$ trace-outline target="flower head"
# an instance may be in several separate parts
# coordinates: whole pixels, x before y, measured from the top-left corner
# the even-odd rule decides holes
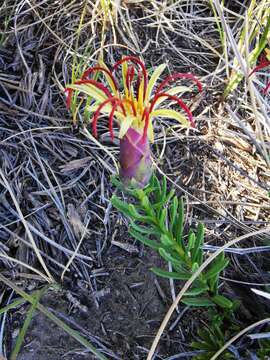
[[[119,134],[119,138],[123,138],[127,131],[130,127],[136,130],[145,137],[148,136],[152,143],[154,139],[152,120],[157,117],[165,117],[174,119],[186,126],[194,124],[191,112],[185,103],[176,95],[191,90],[183,86],[177,86],[166,89],[170,83],[179,79],[186,79],[191,81],[197,85],[198,90],[202,92],[202,85],[196,77],[188,73],[177,73],[169,76],[158,85],[154,92],[154,88],[159,77],[166,67],[165,63],[157,67],[149,80],[145,66],[141,60],[134,56],[128,56],[123,58],[114,65],[112,70],[109,70],[106,65],[102,62],[97,66],[92,67],[85,71],[81,79],[66,87],[67,101],[67,106],[70,107],[73,93],[75,90],[94,99],[91,105],[88,105],[88,111],[93,114],[92,122],[93,134],[97,136],[97,123],[100,115],[104,114],[108,115],[110,135],[114,138],[113,125],[113,120],[116,120],[120,128]],[[160,105],[164,103],[165,100],[169,100],[171,105],[175,102],[186,115],[172,109],[160,109]],[[104,74],[108,86],[106,86],[100,81],[94,80],[91,76],[98,72]],[[121,65],[122,71],[121,91],[115,74]]]
[[[116,63],[111,70],[102,62],[95,66],[85,71],[81,79],[66,87],[67,103],[68,109],[71,105],[74,91],[91,99],[86,104],[88,113],[92,115],[92,127],[94,136],[97,136],[97,124],[101,115],[107,115],[110,135],[114,139],[113,121],[116,120],[119,127],[121,173],[125,179],[135,179],[139,186],[145,185],[149,179],[151,172],[151,156],[149,142],[154,142],[153,119],[159,117],[174,119],[185,126],[194,126],[192,114],[185,102],[177,96],[182,93],[191,91],[189,87],[183,86],[170,87],[171,83],[180,79],[191,81],[201,93],[202,86],[199,80],[190,73],[176,73],[167,77],[157,86],[157,81],[166,67],[166,64],[159,65],[154,71],[150,78],[143,62],[135,56],[126,56]],[[103,73],[108,86],[92,77],[98,73]],[[121,66],[122,72],[120,85],[116,75]],[[177,105],[182,112],[170,108],[171,105]],[[169,105],[165,108],[160,107],[167,100]]]

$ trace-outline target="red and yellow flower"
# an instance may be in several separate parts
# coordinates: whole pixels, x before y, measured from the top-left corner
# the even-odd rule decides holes
[[[87,110],[92,116],[92,127],[94,136],[97,136],[97,126],[100,115],[107,115],[110,135],[114,139],[113,121],[115,120],[119,127],[120,149],[120,162],[121,176],[125,184],[133,183],[137,186],[143,187],[147,184],[151,175],[151,158],[150,145],[154,140],[153,119],[160,117],[174,119],[186,127],[194,125],[192,114],[185,102],[179,98],[178,95],[192,90],[186,86],[168,86],[173,82],[179,79],[191,80],[197,87],[198,91],[202,92],[202,85],[196,77],[189,73],[176,73],[167,77],[157,86],[157,81],[166,67],[166,64],[159,65],[154,71],[150,78],[142,61],[134,56],[126,56],[116,63],[111,70],[102,62],[95,66],[85,71],[81,79],[71,84],[66,87],[67,105],[69,109],[73,98],[74,91],[92,99]],[[92,77],[98,73],[103,73],[108,86]],[[120,66],[122,67],[122,74],[121,91],[117,80],[116,73]],[[181,112],[168,107],[175,104],[180,108]],[[166,100],[170,102],[166,108],[160,108]]]

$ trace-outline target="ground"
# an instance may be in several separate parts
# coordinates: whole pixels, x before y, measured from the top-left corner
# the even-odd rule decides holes
[[[223,94],[227,79],[220,40],[211,2],[149,2],[123,1],[113,27],[109,19],[103,23],[102,12],[90,2],[59,1],[21,2],[7,0],[0,4],[1,35],[0,40],[0,272],[29,294],[45,286],[44,272],[33,250],[33,241],[37,245],[49,271],[59,285],[59,289],[49,288],[40,301],[44,306],[87,339],[110,359],[145,359],[160,325],[174,297],[171,293],[180,291],[183,282],[172,283],[151,273],[151,266],[167,266],[155,252],[138,243],[128,235],[128,221],[111,206],[110,199],[115,190],[110,179],[117,172],[118,140],[111,142],[105,120],[100,122],[98,142],[91,137],[91,126],[85,122],[83,126],[72,125],[71,113],[67,110],[64,88],[71,80],[72,64],[92,66],[101,54],[109,67],[124,54],[140,55],[149,69],[163,62],[168,64],[169,71],[192,72],[203,82],[203,93],[187,99],[195,118],[196,129],[186,130],[169,120],[156,122],[153,149],[154,169],[159,177],[166,173],[169,186],[185,199],[186,216],[185,225],[195,228],[199,221],[205,224],[207,251],[211,252],[234,238],[270,226],[269,165],[265,159],[265,151],[269,153],[266,126],[262,125],[263,133],[261,137],[244,82],[225,101]],[[231,261],[222,278],[222,292],[242,301],[237,320],[241,329],[269,314],[268,303],[250,292],[250,287],[269,283],[269,255],[257,247],[270,245],[266,234],[255,234],[237,245],[235,251],[226,250]],[[80,360],[97,358],[84,347],[37,310],[26,334],[17,360]],[[197,354],[190,345],[197,336],[198,328],[206,327],[207,319],[202,311],[179,305],[159,343],[156,359],[190,359]],[[29,307],[25,303],[1,316],[0,351],[9,358]],[[238,42],[240,32],[237,27],[250,2],[241,3],[228,1],[224,12]],[[1,307],[11,303],[18,295],[1,281]],[[241,357],[247,347],[251,359],[258,345],[244,338],[235,345]],[[66,267],[79,242],[79,250],[73,261]],[[232,66],[233,50],[228,48]]]

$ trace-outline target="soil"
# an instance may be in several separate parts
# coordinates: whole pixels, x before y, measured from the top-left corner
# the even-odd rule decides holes
[[[42,302],[49,309],[73,328],[80,331],[94,345],[112,359],[144,359],[160,323],[160,319],[165,313],[171,301],[171,297],[168,291],[168,283],[157,278],[148,268],[153,265],[158,266],[160,262],[155,253],[148,251],[143,255],[131,255],[112,246],[106,255],[106,263],[102,269],[106,275],[97,277],[97,291],[91,292],[85,283],[75,279],[72,283],[64,284],[62,289],[57,292],[51,290],[43,297]],[[58,360],[62,359],[77,360],[94,359],[95,357],[81,347],[65,333],[40,313],[36,313],[29,329],[23,349],[18,358],[20,360]],[[179,337],[180,330],[183,343],[189,335],[184,328],[186,314],[182,319],[181,326],[175,326],[173,330],[165,333],[160,344],[159,355],[165,357],[180,352],[181,344]]]

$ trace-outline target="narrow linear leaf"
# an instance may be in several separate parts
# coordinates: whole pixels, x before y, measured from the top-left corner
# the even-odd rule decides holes
[[[201,260],[198,258],[200,258],[199,254],[201,246],[202,246],[204,238],[204,225],[200,223],[198,225],[195,241],[194,247],[192,253],[192,262],[196,261],[200,263],[198,260]]]
[[[208,280],[206,280],[209,286],[210,290],[213,294],[217,294],[218,290],[219,276],[219,274],[216,274],[216,275],[212,277]]]
[[[221,295],[215,295],[215,296],[211,298],[213,302],[220,306],[221,307],[225,309],[231,309],[233,306],[233,302],[227,298]]]
[[[205,287],[199,287],[192,289],[185,293],[185,296],[197,296],[202,294],[209,290],[208,286],[203,286]]]
[[[160,232],[155,229],[154,228],[150,226],[148,227],[144,226],[140,226],[133,222],[131,222],[130,227],[131,228],[136,231],[142,234],[153,235],[159,236],[160,234]]]
[[[165,176],[164,175],[162,179],[161,190],[161,202],[164,203],[165,203],[166,196],[167,192],[167,181]]]
[[[155,202],[160,202],[161,198],[161,188],[160,183],[158,179],[154,174],[152,177],[153,184],[153,188],[155,189],[154,195],[155,193]]]
[[[10,304],[9,304],[4,307],[0,309],[0,315],[19,306],[25,303],[26,301],[26,300],[22,298],[18,298],[20,299],[15,300]]]
[[[161,228],[165,230],[166,229],[166,225],[167,209],[165,208],[164,207],[161,211],[161,213],[159,217],[159,224]]]
[[[177,214],[178,206],[178,200],[177,196],[174,196],[172,203],[169,209],[170,219],[170,229],[172,232],[174,227]]]
[[[117,196],[113,195],[111,199],[111,202],[114,207],[118,210],[122,212],[125,216],[130,217],[130,212],[128,204],[119,199]]]
[[[154,268],[156,267],[152,268],[151,267],[151,271],[155,273],[157,275],[161,277],[174,279],[177,280],[187,280],[189,279],[191,275],[186,273],[175,272],[171,272],[158,268]]]
[[[178,216],[176,222],[175,231],[175,235],[177,243],[184,249],[183,234],[184,216],[184,209],[183,198],[181,197],[179,202],[178,211]]]
[[[175,190],[173,189],[171,190],[170,191],[167,195],[165,199],[165,202],[166,204],[170,202],[175,193]]]
[[[213,350],[213,345],[206,342],[192,342],[191,344],[192,348],[200,350],[212,351],[214,355],[215,350],[214,352]]]
[[[134,219],[139,221],[143,219],[143,217],[137,210],[133,204],[129,204],[128,207],[130,214],[130,215],[132,218],[133,219]]]
[[[129,234],[135,238],[135,239],[139,241],[145,245],[150,247],[151,248],[155,250],[158,250],[160,247],[160,245],[156,242],[154,240],[150,240],[150,239],[142,235],[138,232],[131,228],[129,230]]]
[[[181,301],[186,305],[199,307],[203,307],[216,306],[215,303],[210,300],[210,299],[202,297],[194,298],[188,298],[184,297]]]
[[[195,235],[193,231],[189,231],[188,238],[187,249],[188,251],[192,250],[195,244]]]
[[[181,260],[176,258],[167,252],[164,248],[160,247],[159,248],[159,252],[161,256],[162,257],[167,261],[172,263],[172,264],[176,266],[180,266],[184,263]]]
[[[207,280],[217,275],[218,274],[227,267],[229,263],[229,259],[224,259],[219,262],[217,262],[214,264],[212,266],[204,275],[204,278]]]
[[[167,247],[171,247],[173,246],[175,242],[174,239],[172,239],[169,235],[165,234],[162,234],[160,238],[160,240],[162,244],[163,245]]]

